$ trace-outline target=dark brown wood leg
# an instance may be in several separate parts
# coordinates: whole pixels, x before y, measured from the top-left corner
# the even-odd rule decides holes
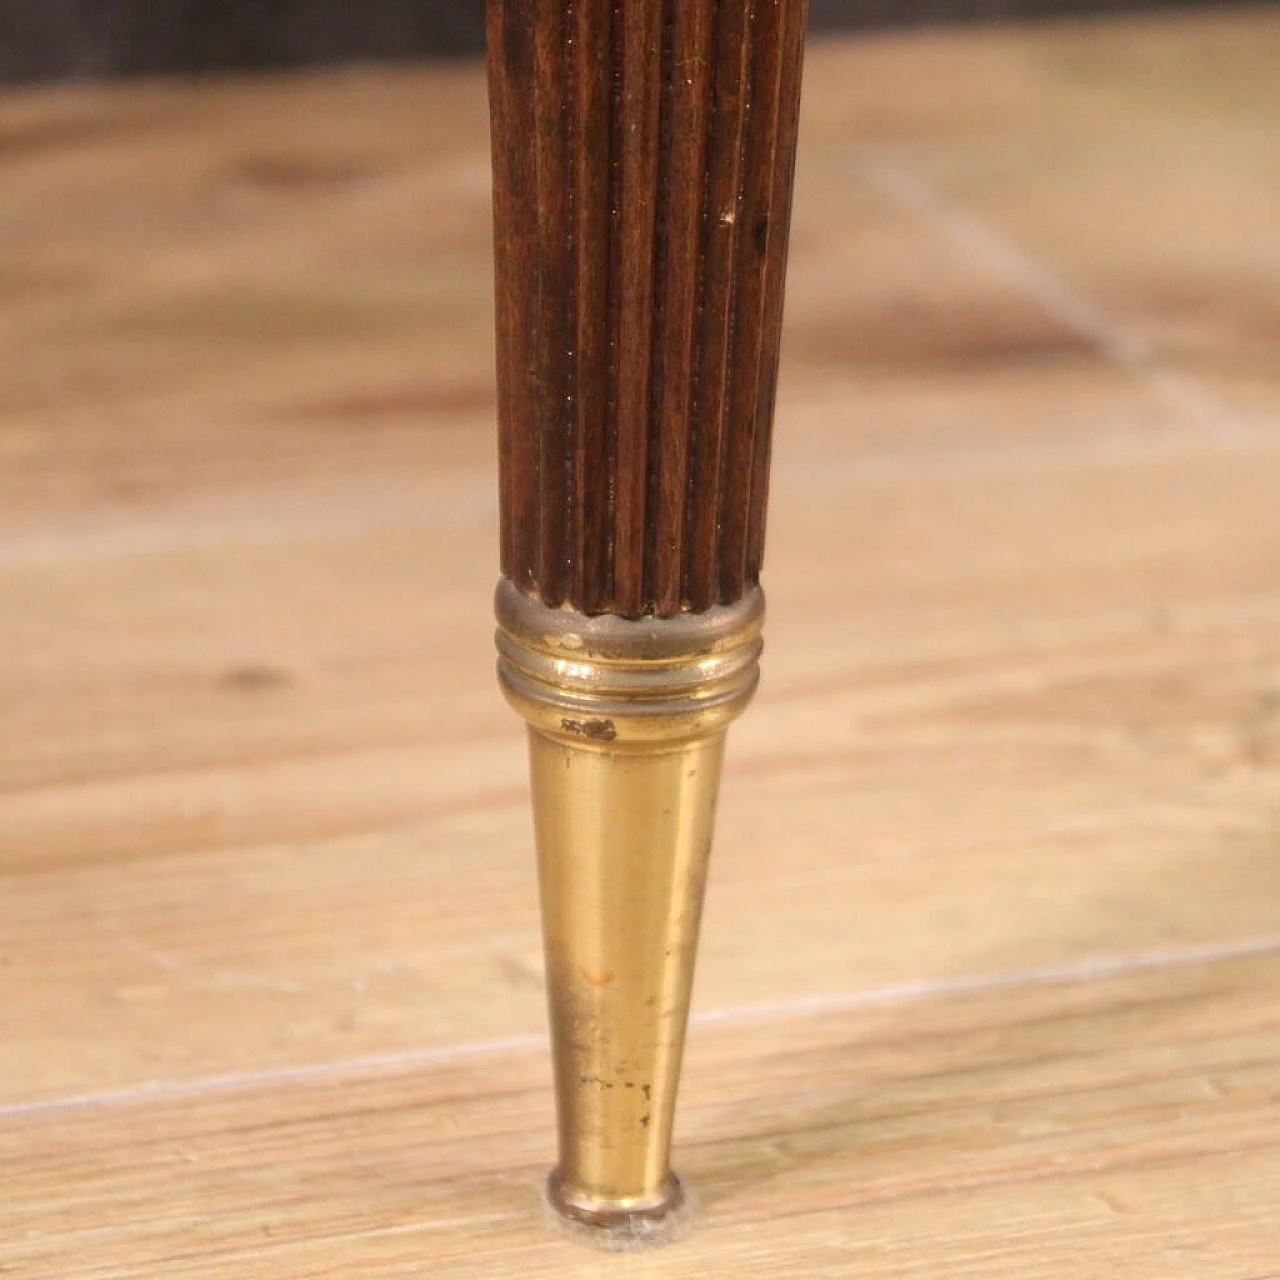
[[[667,1162],[724,729],[749,699],[756,680],[762,600],[759,590],[806,10],[805,0],[489,0],[488,24],[494,160],[503,581],[498,601],[503,688],[529,722],[561,1134],[552,1203],[609,1241],[652,1235],[682,1199]]]

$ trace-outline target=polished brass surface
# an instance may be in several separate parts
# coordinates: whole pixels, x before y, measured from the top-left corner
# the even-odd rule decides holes
[[[737,605],[670,619],[629,621],[546,608],[503,580],[497,595],[499,674],[506,696],[529,723],[532,786],[559,1122],[559,1164],[548,1185],[551,1204],[569,1218],[614,1230],[668,1215],[683,1202],[683,1190],[669,1168],[672,1131],[726,727],[749,701],[757,682],[764,600],[757,589]]]

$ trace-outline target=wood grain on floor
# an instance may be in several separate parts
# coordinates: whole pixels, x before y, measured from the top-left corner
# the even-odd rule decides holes
[[[547,1234],[537,1192],[554,1140],[521,729],[495,692],[489,599],[497,561],[488,166],[483,76],[473,67],[15,92],[0,103],[0,1274],[33,1280],[145,1277],[994,1277],[1259,1280],[1280,1268],[1280,340],[1278,18],[1261,10],[820,42],[809,58],[766,581],[771,608],[763,692],[731,738],[678,1137],[679,1165],[702,1197],[701,1229],[662,1254],[601,1258]]]

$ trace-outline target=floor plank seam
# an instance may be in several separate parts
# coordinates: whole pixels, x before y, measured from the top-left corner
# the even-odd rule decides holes
[[[700,1027],[713,1027],[776,1018],[790,1018],[1009,989],[1095,982],[1136,974],[1280,955],[1279,935],[1180,949],[1165,949],[1132,956],[1113,956],[1013,973],[895,984],[853,992],[812,995],[796,999],[694,1011],[690,1024]],[[153,1081],[129,1087],[0,1105],[0,1121],[91,1108],[144,1103],[254,1087],[332,1079],[450,1062],[475,1057],[546,1050],[546,1035],[531,1033],[394,1052],[366,1054],[332,1061],[250,1071],[220,1073],[181,1081]]]
[[[1259,432],[1242,420],[1206,386],[1167,366],[1149,340],[1113,319],[996,227],[950,200],[918,172],[860,148],[850,151],[858,177],[883,199],[912,216],[998,280],[1015,287],[1061,325],[1088,341],[1099,353],[1124,370],[1182,418],[1207,430],[1218,444],[1228,447],[1247,446]]]

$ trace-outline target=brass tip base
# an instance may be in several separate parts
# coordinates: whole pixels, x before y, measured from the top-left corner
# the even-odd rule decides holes
[[[527,721],[559,1133],[559,1164],[547,1190],[548,1204],[573,1237],[611,1250],[665,1244],[688,1219],[687,1195],[669,1169],[676,1101],[726,730],[750,700],[758,679],[763,600],[758,588],[736,604],[672,618],[629,620],[549,608],[504,581],[497,592],[499,674],[506,697]]]
[[[684,1236],[692,1225],[694,1205],[681,1180],[670,1172],[661,1191],[652,1197],[615,1200],[582,1193],[568,1185],[558,1167],[549,1177],[546,1186],[546,1204],[558,1229],[575,1241],[609,1252],[637,1251],[669,1244]]]

